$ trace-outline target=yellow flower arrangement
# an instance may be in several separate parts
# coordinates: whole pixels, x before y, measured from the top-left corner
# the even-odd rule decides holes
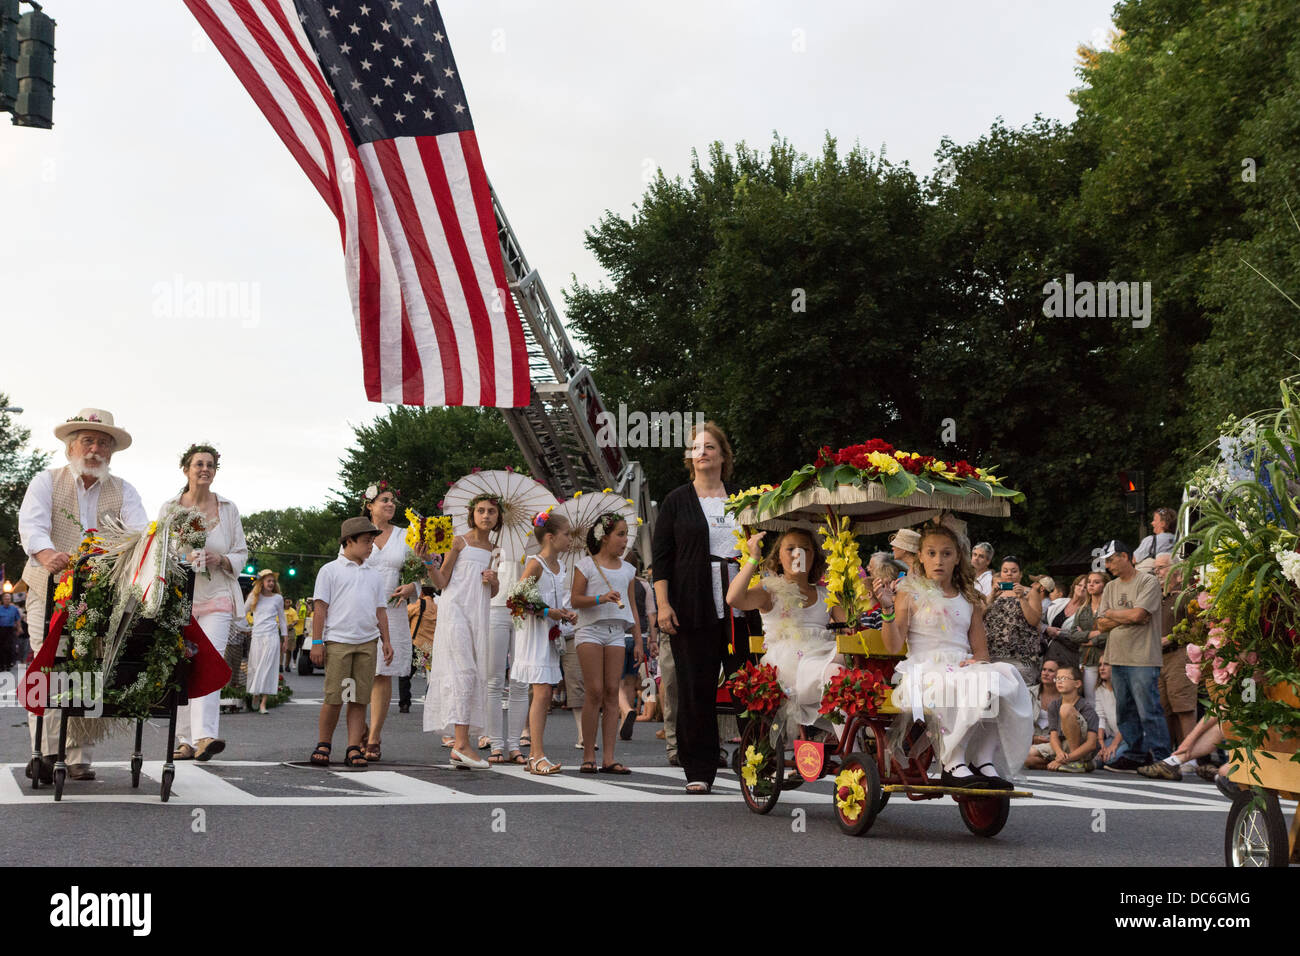
[[[155,535],[157,531],[157,522],[152,520],[148,526],[147,532],[149,536]]]
[[[422,541],[425,548],[429,553],[447,553],[451,548],[454,537],[451,517],[445,516],[424,518],[409,508],[404,511],[409,524],[404,541],[413,550],[418,548]]]
[[[844,818],[852,822],[858,818],[862,812],[866,794],[861,784],[865,772],[859,768],[841,771],[835,778],[836,798],[836,804]]]
[[[849,622],[855,621],[860,613],[859,599],[865,599],[865,586],[858,574],[861,564],[857,542],[850,528],[850,519],[846,516],[839,519],[838,526],[828,517],[824,526],[818,530],[825,540],[824,547],[827,558],[826,580],[828,593],[825,602],[828,608],[843,605],[846,618]]]
[[[57,585],[54,594],[54,600],[56,603],[64,600],[71,596],[73,589],[73,581],[71,575],[69,575]]]
[[[741,775],[746,785],[752,788],[756,785],[758,772],[766,760],[763,754],[757,752],[751,744],[745,751],[745,762],[741,768]]]
[[[979,480],[991,485],[1000,485],[1001,479],[995,475],[989,470],[977,467],[975,470]]]
[[[876,451],[869,453],[867,457],[870,464],[880,471],[883,474],[892,475],[900,471],[902,467],[896,458],[891,455]]]

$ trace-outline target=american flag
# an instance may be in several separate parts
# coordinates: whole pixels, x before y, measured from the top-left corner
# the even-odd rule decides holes
[[[186,0],[187,5],[337,217],[344,248],[348,284],[362,349],[365,391],[370,401],[418,405],[477,405],[503,407],[528,405],[530,388],[523,330],[508,287],[487,180],[462,83],[435,0],[326,0]]]

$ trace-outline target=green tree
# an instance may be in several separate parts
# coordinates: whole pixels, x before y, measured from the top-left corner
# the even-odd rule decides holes
[[[499,410],[473,407],[428,408],[397,406],[371,424],[355,427],[355,445],[347,450],[339,471],[343,489],[335,492],[328,508],[338,518],[359,514],[364,488],[383,478],[402,492],[395,523],[405,525],[402,508],[409,507],[424,515],[441,514],[440,503],[449,484],[477,467],[485,470],[509,467],[523,471],[523,458]]]
[[[249,559],[255,570],[270,569],[278,574],[282,591],[291,598],[310,597],[316,575],[321,567],[338,556],[340,517],[328,508],[316,509],[290,508],[261,511],[241,517],[249,551]],[[291,576],[287,573],[292,566],[296,573]]]
[[[19,426],[9,412],[0,412],[0,563],[4,568],[4,577],[11,583],[17,583],[27,558],[22,548],[18,528],[18,512],[27,487],[36,474],[49,465],[49,455],[39,451],[27,451],[27,444],[30,439],[30,430]],[[9,396],[0,392],[0,408],[10,407]]]

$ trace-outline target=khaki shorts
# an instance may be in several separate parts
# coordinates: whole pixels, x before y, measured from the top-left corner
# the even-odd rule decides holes
[[[328,641],[324,643],[325,669],[324,692],[324,704],[339,705],[344,703],[344,680],[351,681],[346,702],[369,705],[376,669],[377,639],[361,644],[356,644]]]
[[[1049,762],[1057,759],[1050,743],[1032,744],[1030,749]],[[1086,740],[1088,732],[1087,722],[1085,718],[1076,711],[1075,716],[1079,729],[1081,742]],[[1068,752],[1068,746],[1064,734],[1060,733],[1060,746]]]
[[[1186,665],[1189,661],[1185,645],[1178,649],[1163,654],[1161,669],[1158,681],[1160,699],[1163,711],[1167,717],[1179,713],[1195,712],[1198,693],[1197,686],[1186,677]]]

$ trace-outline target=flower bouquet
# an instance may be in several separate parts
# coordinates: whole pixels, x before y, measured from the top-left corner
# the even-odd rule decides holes
[[[889,700],[893,689],[874,671],[854,668],[840,671],[825,685],[819,712],[835,724],[842,723],[846,717],[862,714],[875,717],[881,706]]]
[[[451,517],[445,516],[423,517],[408,507],[404,513],[409,523],[405,538],[406,544],[414,550],[420,548],[421,544],[429,554],[444,554],[450,550],[454,537]]]
[[[1202,569],[1205,584],[1183,637],[1187,644],[1189,677],[1205,682],[1231,749],[1243,751],[1256,781],[1256,751],[1295,755],[1300,748],[1300,508],[1300,472],[1295,453],[1300,444],[1300,376],[1280,382],[1282,409],[1225,424],[1216,461],[1197,470],[1189,483],[1184,513],[1200,514],[1186,538],[1191,550],[1185,564]]]
[[[507,595],[506,606],[510,611],[514,627],[522,627],[527,616],[540,616],[548,607],[540,595],[537,578],[529,577],[516,582]]]
[[[748,662],[729,678],[725,686],[734,700],[746,709],[738,716],[742,718],[749,716],[764,717],[774,717],[787,698],[778,680],[777,669],[771,664],[754,665]]]
[[[414,583],[417,587],[416,597],[418,597],[419,586],[427,581],[427,569],[422,559],[417,555],[411,554],[405,561],[399,571],[399,587]],[[390,598],[389,604],[394,606],[404,599],[398,597]]]

